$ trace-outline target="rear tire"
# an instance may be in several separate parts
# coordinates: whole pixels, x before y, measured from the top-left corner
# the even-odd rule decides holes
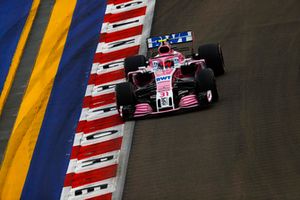
[[[122,82],[124,83],[117,84],[115,89],[116,93],[116,98],[117,108],[120,112],[120,108],[122,107],[122,111],[119,113],[122,114],[122,118],[125,120],[128,120],[132,118],[134,114],[135,109],[136,99],[134,94],[134,90],[133,85],[129,82]]]
[[[201,45],[198,50],[198,54],[200,59],[204,59],[207,67],[212,69],[214,73],[215,76],[219,76],[224,74],[225,73],[224,66],[224,61],[222,52],[220,44],[204,44],[206,45]]]
[[[125,74],[127,78],[128,73],[133,71],[137,71],[139,67],[144,66],[148,65],[147,64],[147,60],[145,56],[141,55],[137,55],[135,56],[127,57],[124,61]]]
[[[209,90],[211,90],[212,94],[212,102],[217,102],[219,98],[218,92],[215,79],[214,74],[212,70],[212,69],[207,68],[202,70],[201,70],[199,74],[198,74],[196,78],[196,82],[197,92],[199,93],[206,92]]]

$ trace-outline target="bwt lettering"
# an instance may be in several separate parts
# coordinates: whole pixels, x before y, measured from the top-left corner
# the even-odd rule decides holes
[[[157,82],[162,81],[166,81],[171,79],[171,76],[160,76],[162,77],[157,77],[156,80]]]

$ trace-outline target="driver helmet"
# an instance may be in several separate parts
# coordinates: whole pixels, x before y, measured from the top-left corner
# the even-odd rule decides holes
[[[170,68],[174,67],[174,61],[172,60],[166,60],[165,63],[165,68]]]

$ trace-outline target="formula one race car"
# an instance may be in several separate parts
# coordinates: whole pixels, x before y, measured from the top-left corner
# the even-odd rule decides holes
[[[128,120],[140,117],[186,109],[207,106],[219,100],[215,77],[224,74],[224,63],[221,48],[219,44],[211,44],[201,45],[195,54],[192,49],[190,56],[185,56],[182,52],[187,50],[187,47],[181,49],[177,46],[193,42],[192,31],[168,35],[150,38],[147,40],[149,59],[142,55],[127,57],[124,61],[125,72],[127,81],[116,85],[116,94],[117,108],[121,116],[124,120]]]

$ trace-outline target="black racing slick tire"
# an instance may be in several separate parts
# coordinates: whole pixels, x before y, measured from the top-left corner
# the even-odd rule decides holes
[[[116,93],[116,99],[117,107],[130,105],[134,105],[136,101],[135,99],[133,85],[129,82],[125,82],[117,84],[115,89]]]
[[[196,80],[196,88],[198,93],[206,92],[209,90],[211,90],[212,96],[212,102],[216,102],[219,100],[219,96],[216,83],[215,77],[213,72],[212,69],[208,68],[204,68],[206,69],[201,70],[199,74],[197,75]]]
[[[122,107],[122,111],[120,113],[122,117],[125,121],[130,119],[133,117],[135,109],[136,99],[134,94],[134,90],[133,85],[129,82],[124,82],[116,85],[115,91],[116,93],[116,98],[117,110],[118,108],[119,112]]]
[[[214,73],[215,76],[219,76],[224,74],[225,73],[224,66],[224,61],[222,51],[220,44],[207,44],[199,46],[198,53],[200,59],[204,59],[207,67],[212,69]]]
[[[125,74],[127,78],[128,73],[133,71],[137,71],[139,67],[144,66],[148,65],[147,64],[147,60],[145,56],[141,55],[138,55],[134,56],[128,57],[124,60],[124,64]]]

